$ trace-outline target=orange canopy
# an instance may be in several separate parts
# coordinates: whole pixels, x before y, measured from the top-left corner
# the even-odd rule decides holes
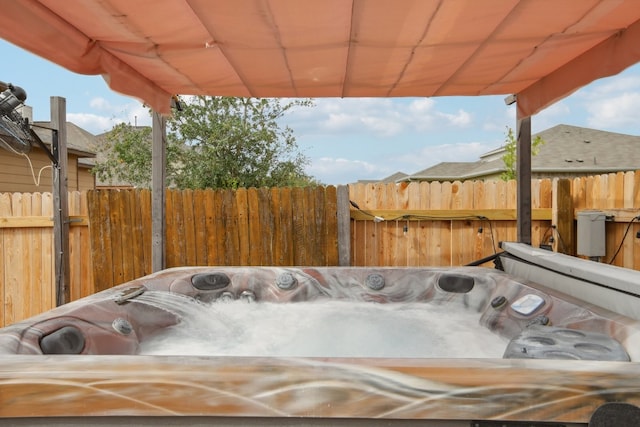
[[[640,3],[636,0],[0,0],[0,37],[79,74],[102,74],[112,89],[139,98],[159,112],[168,112],[171,94],[198,94],[267,97],[383,97],[518,94],[519,114],[527,116],[600,77],[617,74],[625,68],[640,61]]]

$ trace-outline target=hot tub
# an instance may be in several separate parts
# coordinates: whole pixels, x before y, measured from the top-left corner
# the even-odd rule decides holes
[[[71,425],[130,425],[214,422],[224,425],[361,425],[381,425],[494,426],[491,420],[557,423],[544,425],[586,425],[598,408],[613,402],[634,409],[640,402],[640,322],[535,283],[516,279],[500,271],[476,267],[454,268],[345,268],[193,267],[170,269],[129,282],[0,330],[0,425],[49,425],[52,419]]]

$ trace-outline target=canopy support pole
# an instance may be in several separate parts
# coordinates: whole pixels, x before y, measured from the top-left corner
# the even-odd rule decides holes
[[[52,130],[52,157],[54,158],[52,183],[53,209],[54,256],[55,264],[56,307],[70,302],[70,279],[69,274],[70,270],[69,251],[69,216],[68,211],[67,142],[66,107],[66,99],[62,97],[50,97],[51,126]]]
[[[517,184],[517,242],[531,245],[532,241],[531,235],[532,233],[531,179],[532,175],[531,166],[531,116],[521,117],[518,110],[517,119],[517,147],[516,154],[517,160],[516,164]]]
[[[154,111],[152,114],[152,273],[165,269],[166,227],[166,202],[165,188],[166,176],[166,120],[161,114]]]

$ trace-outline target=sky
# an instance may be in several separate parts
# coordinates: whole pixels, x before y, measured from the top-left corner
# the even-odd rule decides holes
[[[398,172],[413,174],[442,162],[470,162],[478,160],[479,156],[503,145],[508,127],[515,128],[515,105],[506,106],[503,95],[480,97],[388,98],[319,98],[314,100],[314,107],[294,110],[281,123],[292,128],[300,151],[310,160],[305,172],[325,184],[335,185],[352,183],[360,180],[379,180]],[[151,125],[151,120],[147,109],[136,99],[112,91],[101,77],[76,74],[0,39],[0,56],[3,60],[0,81],[22,87],[27,93],[26,104],[32,107],[34,120],[50,120],[50,98],[57,95],[66,99],[67,120],[94,134],[107,133],[115,124],[123,122],[140,125]],[[566,124],[640,136],[640,63],[615,76],[598,80],[583,88],[532,117],[532,132],[536,133],[559,124]]]

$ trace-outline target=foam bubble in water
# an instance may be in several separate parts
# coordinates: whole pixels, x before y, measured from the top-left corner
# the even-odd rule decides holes
[[[230,303],[199,304],[181,323],[142,343],[141,353],[151,355],[190,355],[276,357],[379,357],[402,358],[501,358],[507,343],[505,340],[478,324],[478,314],[458,307],[420,303],[401,303],[379,304],[367,302],[339,301],[249,304],[237,301]]]

